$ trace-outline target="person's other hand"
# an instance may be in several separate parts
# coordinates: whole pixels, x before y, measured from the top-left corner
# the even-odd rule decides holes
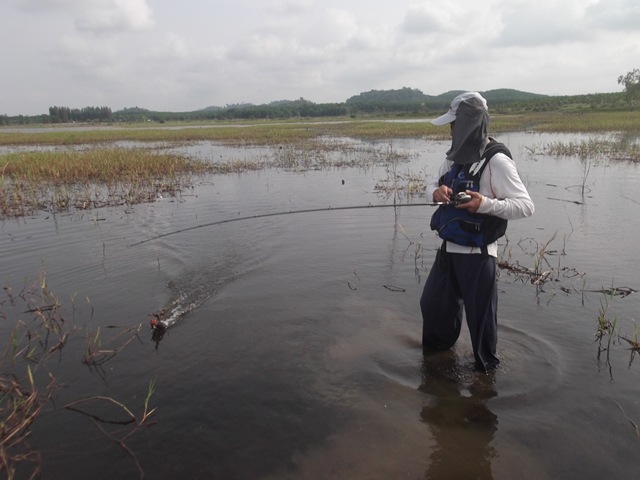
[[[434,191],[433,196],[433,202],[447,202],[451,201],[451,197],[453,193],[452,189],[445,185],[441,185]]]

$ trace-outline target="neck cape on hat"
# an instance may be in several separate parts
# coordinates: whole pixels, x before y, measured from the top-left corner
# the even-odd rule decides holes
[[[452,146],[447,152],[447,159],[462,165],[474,163],[480,160],[480,151],[488,137],[488,128],[489,118],[486,100],[478,92],[466,92],[453,99],[449,111],[431,122],[436,125],[452,124]]]

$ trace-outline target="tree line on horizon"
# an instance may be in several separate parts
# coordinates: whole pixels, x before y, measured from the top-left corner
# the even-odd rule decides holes
[[[461,90],[450,91],[437,96],[426,95],[418,89],[404,87],[396,90],[373,90],[350,97],[344,103],[328,103],[318,104],[302,98],[293,101],[283,100],[261,105],[245,104],[228,105],[224,107],[210,107],[190,112],[159,112],[137,107],[129,108],[114,112],[108,107],[87,107],[79,109],[60,106],[49,107],[49,114],[30,116],[14,116],[0,115],[0,125],[51,124],[76,122],[85,123],[153,122],[186,121],[244,120],[331,117],[367,115],[425,116],[434,114],[448,107],[451,101]],[[569,111],[592,110],[596,109],[621,110],[637,108],[637,100],[640,96],[640,70],[636,69],[619,78],[617,82],[625,88],[625,92],[566,96],[549,96],[508,89],[501,89],[482,92],[494,113],[515,113],[565,110]]]
[[[61,107],[55,106],[49,108],[49,116],[52,123],[86,122],[97,121],[109,121],[112,117],[112,112],[111,108],[105,106],[101,107],[87,107],[80,109],[74,109],[67,107]]]

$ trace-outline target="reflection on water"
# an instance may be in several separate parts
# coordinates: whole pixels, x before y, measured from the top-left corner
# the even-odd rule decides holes
[[[462,367],[454,350],[429,354],[424,358],[420,391],[429,395],[430,402],[421,409],[420,416],[421,420],[429,425],[436,444],[431,451],[429,467],[426,473],[425,479],[442,479],[449,478],[487,480],[492,480],[491,460],[497,453],[491,444],[498,427],[498,417],[488,407],[487,400],[497,395],[495,384],[495,372],[487,373],[475,372]]]

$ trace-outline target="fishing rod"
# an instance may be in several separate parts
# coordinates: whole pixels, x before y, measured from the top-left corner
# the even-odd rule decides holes
[[[150,242],[154,240],[181,233],[202,228],[229,223],[254,219],[295,214],[299,214],[330,211],[348,210],[378,208],[430,206],[434,206],[449,205],[454,206],[462,203],[466,203],[471,200],[471,196],[464,192],[460,192],[453,197],[450,201],[440,202],[415,203],[405,204],[375,204],[350,206],[330,207],[283,211],[230,218],[212,222],[197,225],[161,234],[155,236],[129,245],[131,247]]]

